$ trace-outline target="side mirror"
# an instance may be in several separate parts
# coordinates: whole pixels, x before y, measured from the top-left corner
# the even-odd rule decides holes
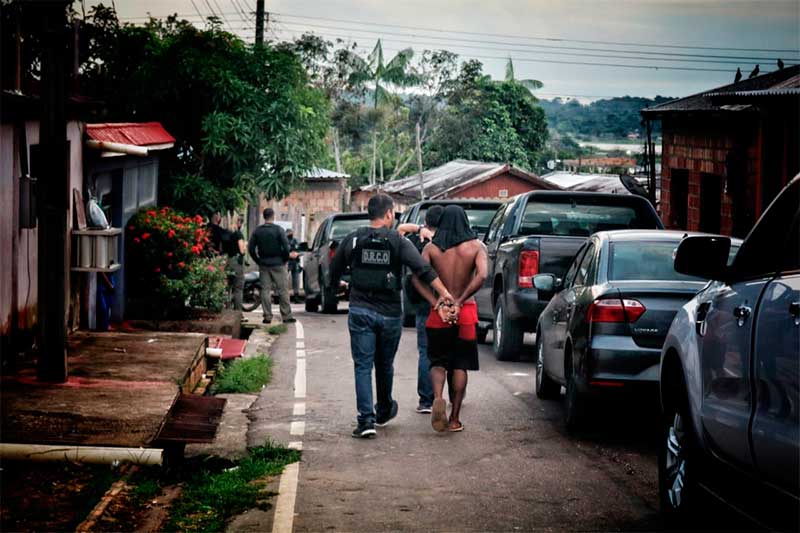
[[[308,242],[300,242],[297,247],[297,251],[302,252],[308,252],[309,250]]]
[[[681,241],[676,251],[674,261],[674,267],[676,271],[683,274],[711,280],[724,280],[728,271],[727,265],[731,244],[730,238],[718,236],[688,236]]]
[[[552,274],[539,274],[533,277],[533,285],[538,290],[546,292],[554,292],[561,288],[563,281]]]

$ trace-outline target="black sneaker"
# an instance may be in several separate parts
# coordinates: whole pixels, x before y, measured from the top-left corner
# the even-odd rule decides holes
[[[282,322],[286,324],[287,323],[295,323],[296,321],[296,319],[292,317],[285,319]]]
[[[380,417],[380,416],[376,418],[375,426],[379,427],[383,427],[387,425],[393,418],[395,418],[398,413],[398,403],[394,400],[392,400],[391,408],[390,409],[390,413],[385,417]]]
[[[352,437],[357,438],[374,438],[377,434],[373,423],[359,423],[357,427],[352,431]]]

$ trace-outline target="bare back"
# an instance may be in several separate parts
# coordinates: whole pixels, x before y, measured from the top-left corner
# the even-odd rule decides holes
[[[462,298],[465,292],[469,290],[469,300],[485,278],[487,269],[487,257],[485,245],[476,238],[462,243],[444,252],[435,245],[430,244],[425,247],[422,255],[432,266],[445,286],[455,298]],[[481,280],[474,280],[477,276]]]

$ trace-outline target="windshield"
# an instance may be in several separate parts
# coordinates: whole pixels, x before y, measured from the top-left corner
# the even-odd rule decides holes
[[[485,205],[487,206],[473,207],[467,207],[464,209],[467,215],[471,227],[475,230],[481,233],[485,233],[487,230],[493,216],[497,210],[497,206],[491,205]],[[424,221],[428,207],[420,208],[416,223],[421,225]]]
[[[679,242],[653,242],[627,241],[612,243],[610,247],[611,254],[608,272],[608,279],[619,281],[643,280],[654,281],[707,281],[703,279],[678,273],[674,268],[674,258]],[[729,263],[731,262],[739,248],[739,243],[732,243],[729,255]]]
[[[520,235],[534,235],[589,236],[596,232],[624,229],[655,229],[659,227],[655,216],[643,206],[631,206],[583,204],[579,202],[548,202],[535,201],[527,203],[519,231]]]
[[[369,222],[367,218],[342,218],[340,219],[335,219],[332,224],[329,240],[340,240],[359,227],[368,226]]]

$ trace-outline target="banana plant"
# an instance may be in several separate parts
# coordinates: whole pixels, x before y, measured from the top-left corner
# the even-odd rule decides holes
[[[505,75],[505,81],[518,83],[531,91],[543,88],[543,84],[541,81],[533,79],[526,79],[520,80],[515,78],[513,62],[510,56],[506,62]]]
[[[400,51],[389,61],[385,62],[381,40],[379,39],[372,51],[366,59],[357,56],[355,72],[350,76],[350,83],[354,86],[372,85],[374,90],[373,104],[376,109],[379,104],[391,101],[392,94],[387,90],[387,86],[408,87],[420,84],[420,78],[409,66],[414,53],[410,47]]]

